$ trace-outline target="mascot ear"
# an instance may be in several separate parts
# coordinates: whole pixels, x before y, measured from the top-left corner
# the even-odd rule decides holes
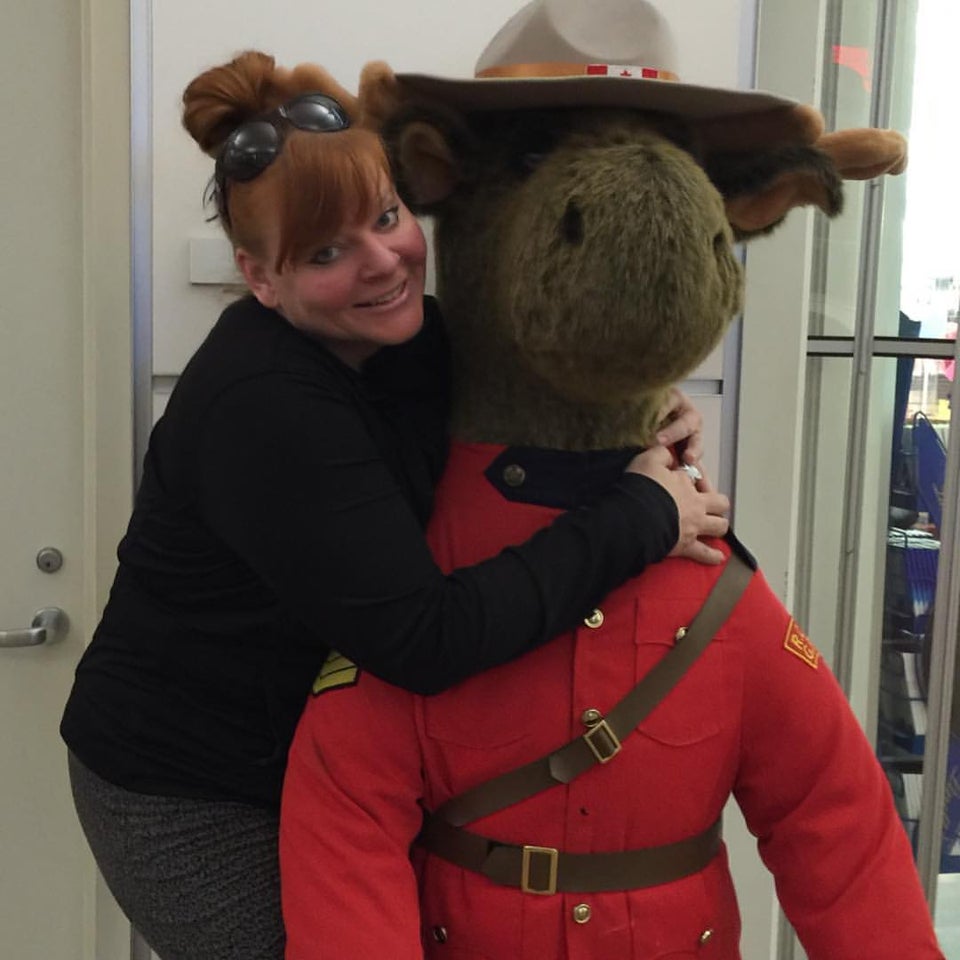
[[[867,129],[845,130],[823,135],[816,141],[815,146],[831,158],[843,179],[866,180],[885,174],[897,175],[905,170],[907,163],[907,144],[903,136],[893,130]]]
[[[810,106],[796,105],[754,114],[699,121],[696,125],[696,134],[703,156],[706,171],[724,198],[728,218],[738,240],[768,232],[781,221],[792,207],[813,204],[832,216],[840,212],[842,201],[840,178],[829,159],[811,146],[823,135],[824,121],[819,111]]]
[[[808,146],[793,146],[752,153],[723,154],[710,157],[706,165],[706,171],[724,199],[728,219],[738,240],[769,232],[796,206],[816,205],[829,216],[835,216],[842,211],[842,181],[832,161],[825,153]]]
[[[736,237],[741,240],[771,231],[794,207],[816,205],[829,216],[836,216],[842,209],[842,179],[867,179],[887,173],[898,174],[906,167],[906,141],[895,131],[868,129],[823,134],[823,117],[812,107],[800,105],[741,117],[699,122],[696,129],[707,173],[724,198],[728,217]]]
[[[387,119],[396,109],[400,102],[399,86],[393,71],[387,63],[380,61],[375,61],[367,64],[362,68],[359,85],[360,124],[372,130],[381,131]]]
[[[739,240],[770,231],[796,206],[816,205],[829,216],[836,216],[842,209],[842,179],[867,180],[886,174],[896,175],[904,171],[907,164],[907,144],[900,134],[892,130],[856,129],[821,135],[811,147],[786,147],[748,158],[740,154],[712,157],[707,165],[708,172],[724,197],[728,218]]]
[[[412,120],[400,126],[391,139],[392,150],[403,190],[413,209],[424,212],[448,198],[454,190],[459,180],[456,158],[447,140],[438,128],[422,120]]]
[[[450,196],[460,178],[455,153],[451,143],[466,136],[466,129],[456,116],[439,107],[431,107],[409,101],[391,68],[381,60],[364,65],[360,76],[359,97],[362,125],[379,132],[385,140],[404,200],[416,212],[423,213]]]

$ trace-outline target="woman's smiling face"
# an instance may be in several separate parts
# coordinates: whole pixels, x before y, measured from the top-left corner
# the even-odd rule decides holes
[[[406,342],[419,331],[423,320],[426,244],[418,222],[398,198],[391,184],[378,191],[378,206],[351,224],[345,224],[331,241],[315,249],[302,261],[283,264],[279,271],[274,266],[279,238],[271,236],[265,257],[255,257],[241,249],[237,251],[237,262],[252,292],[263,305],[275,309],[295,327],[320,341],[343,362],[357,368],[381,346]]]

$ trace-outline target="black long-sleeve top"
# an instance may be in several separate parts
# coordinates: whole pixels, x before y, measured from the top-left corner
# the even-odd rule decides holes
[[[669,552],[677,537],[677,512],[670,494],[649,478],[626,474],[598,503],[566,514],[533,539],[481,564],[442,575],[422,535],[445,454],[446,352],[440,316],[428,297],[424,330],[405,346],[384,348],[357,373],[321,345],[248,296],[228,307],[183,372],[151,436],[131,522],[118,550],[119,568],[102,619],[79,665],[60,731],[77,757],[102,778],[132,790],[163,795],[233,799],[276,807],[289,743],[305,697],[330,647],[370,672],[415,692],[432,693],[520,654],[572,625],[616,585]]]

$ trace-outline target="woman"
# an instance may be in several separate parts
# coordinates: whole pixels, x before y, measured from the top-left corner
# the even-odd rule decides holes
[[[530,541],[482,564],[441,574],[422,535],[444,454],[445,360],[439,314],[423,296],[425,247],[421,230],[396,195],[379,139],[350,120],[356,103],[317,67],[282,70],[266,55],[251,52],[195,78],[184,93],[184,124],[200,146],[217,156],[214,181],[218,212],[251,295],[229,306],[184,371],[151,438],[130,527],[119,548],[120,565],[105,613],[79,669],[63,721],[78,813],[102,872],[122,907],[162,958],[280,958],[283,951],[276,859],[279,794],[289,744],[304,698],[330,646],[380,678],[420,693],[432,693],[535,647],[582,617],[611,588],[672,551],[716,559],[696,537],[724,533],[726,497],[696,489],[661,447],[635,457],[619,484],[589,509],[565,515]],[[681,398],[679,415],[664,431],[667,443],[692,437],[692,454],[699,449],[698,417]]]

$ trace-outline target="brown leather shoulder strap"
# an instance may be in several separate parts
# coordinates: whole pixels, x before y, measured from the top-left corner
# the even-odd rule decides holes
[[[503,809],[560,783],[568,783],[597,763],[606,763],[619,753],[622,741],[638,726],[672,689],[707,646],[733,610],[755,571],[734,551],[707,599],[681,639],[604,718],[581,736],[548,755],[485,782],[446,802],[433,815],[454,826],[461,826]]]

